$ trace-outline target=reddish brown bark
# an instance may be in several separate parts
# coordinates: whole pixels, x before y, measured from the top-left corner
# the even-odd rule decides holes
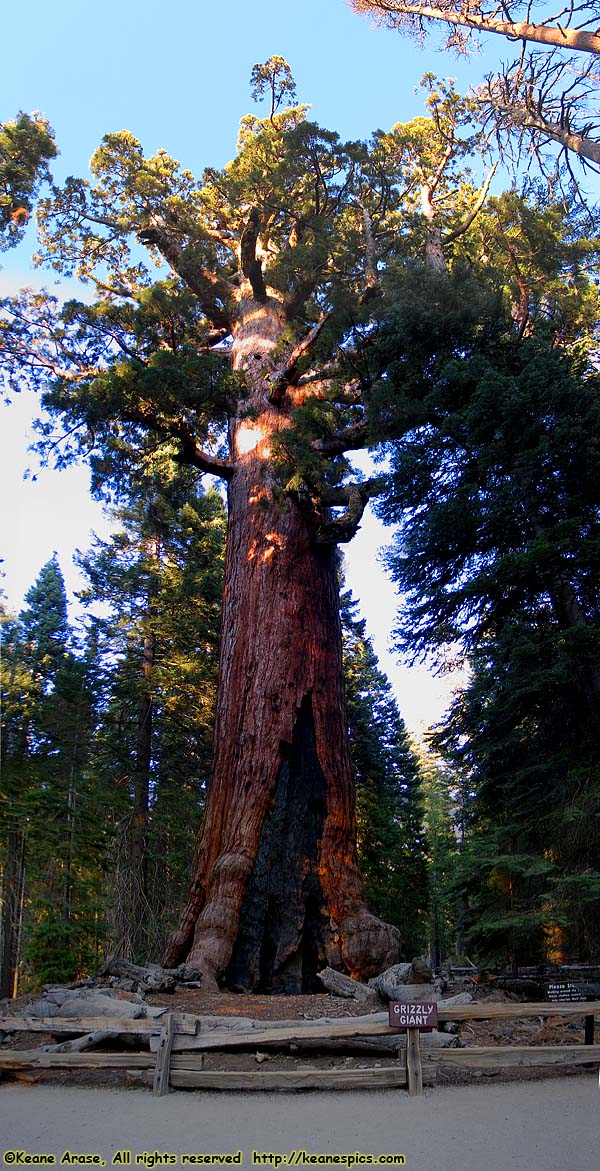
[[[252,393],[231,428],[231,449],[235,470],[228,483],[229,509],[221,654],[213,771],[191,893],[182,920],[163,961],[171,967],[186,955],[202,974],[204,988],[215,988],[219,984],[286,992],[310,990],[318,966],[343,966],[353,975],[367,977],[397,959],[400,933],[367,913],[355,846],[354,795],[344,703],[336,555],[335,546],[318,545],[305,515],[292,499],[281,500],[270,450],[276,433],[289,426],[298,392],[291,387],[272,404],[264,364],[286,324],[281,303],[272,295],[262,305],[251,297],[241,307],[234,342],[234,367],[243,370]]]

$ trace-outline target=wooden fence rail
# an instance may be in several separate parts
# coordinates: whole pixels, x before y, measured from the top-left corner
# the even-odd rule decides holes
[[[593,1044],[594,1017],[600,1017],[600,1002],[558,1003],[541,1002],[521,1004],[473,1004],[461,1006],[438,1006],[438,1021],[488,1020],[533,1017],[569,1017],[586,1019],[586,1044],[564,1045],[478,1047],[433,1049],[421,1045],[418,1029],[407,1029],[406,1045],[393,1065],[359,1069],[276,1071],[223,1071],[203,1069],[205,1052],[269,1046],[277,1048],[304,1041],[331,1041],[398,1036],[398,1031],[387,1024],[383,1014],[374,1014],[374,1018],[317,1021],[241,1022],[235,1018],[199,1017],[181,1013],[167,1013],[164,1017],[131,1019],[114,1018],[0,1017],[0,1035],[18,1032],[82,1035],[97,1033],[114,1037],[136,1035],[148,1040],[152,1052],[70,1052],[0,1049],[0,1072],[37,1069],[124,1069],[146,1084],[152,1084],[156,1096],[182,1086],[209,1089],[320,1089],[407,1087],[410,1094],[422,1094],[423,1075],[443,1064],[480,1069],[577,1065],[600,1062],[600,1045]]]

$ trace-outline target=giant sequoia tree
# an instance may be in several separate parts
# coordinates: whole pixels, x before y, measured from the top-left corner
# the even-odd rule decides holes
[[[243,119],[236,158],[221,171],[208,170],[199,184],[163,151],[148,159],[128,132],[108,135],[92,160],[93,184],[71,178],[41,209],[43,252],[59,271],[93,282],[98,298],[92,306],[73,301],[61,310],[45,295],[18,298],[1,324],[9,378],[41,381],[46,406],[69,435],[61,458],[84,451],[91,459],[95,484],[117,484],[120,473],[162,445],[175,459],[220,478],[227,485],[228,523],[220,669],[212,777],[189,899],[164,961],[171,964],[187,955],[202,972],[205,984],[294,990],[309,986],[316,967],[326,962],[365,977],[398,957],[400,934],[367,911],[356,852],[354,800],[343,689],[336,548],[352,538],[378,481],[357,478],[346,454],[370,443],[368,405],[374,377],[385,377],[385,368],[369,369],[374,310],[380,303],[380,272],[390,255],[430,251],[433,231],[437,254],[469,228],[481,202],[460,169],[470,144],[464,107],[454,94],[429,94],[430,116],[363,144],[346,144],[306,119],[306,107],[278,108],[294,89],[286,63],[277,57],[254,71],[255,92],[271,94],[270,115]],[[422,217],[423,192],[433,176],[435,194]],[[171,273],[156,283],[147,255]],[[50,422],[45,436],[48,447],[56,443]]]

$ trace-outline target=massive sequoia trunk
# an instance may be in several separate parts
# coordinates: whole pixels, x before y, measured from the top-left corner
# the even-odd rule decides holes
[[[172,966],[186,956],[201,972],[206,989],[225,983],[231,987],[278,992],[311,991],[319,966],[344,967],[359,978],[371,975],[398,958],[400,933],[367,913],[356,853],[354,795],[344,701],[336,546],[317,542],[313,525],[293,497],[282,497],[271,456],[274,437],[289,425],[302,392],[291,387],[273,403],[266,361],[285,329],[285,310],[274,295],[260,302],[251,295],[240,304],[234,339],[233,368],[244,372],[249,394],[231,425],[232,474],[227,485],[229,510],[221,652],[213,769],[189,902],[163,962]]]

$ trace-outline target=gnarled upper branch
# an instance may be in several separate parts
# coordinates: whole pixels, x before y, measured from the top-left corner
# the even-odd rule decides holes
[[[152,226],[142,230],[138,234],[140,240],[157,248],[163,257],[198,297],[202,311],[217,329],[224,329],[230,331],[233,319],[228,307],[237,291],[234,285],[201,264],[166,231],[157,226]]]
[[[600,35],[595,29],[591,31],[584,27],[569,27],[568,22],[561,23],[560,18],[579,10],[588,11],[590,15],[589,24],[593,19],[593,5],[587,4],[566,8],[556,15],[556,23],[534,23],[527,20],[499,19],[507,13],[507,6],[491,4],[486,12],[479,0],[468,0],[464,4],[456,6],[451,2],[431,4],[408,0],[350,0],[356,12],[370,12],[392,27],[409,30],[420,27],[423,21],[434,21],[481,32],[493,33],[515,41],[520,40],[587,53],[600,54]]]

